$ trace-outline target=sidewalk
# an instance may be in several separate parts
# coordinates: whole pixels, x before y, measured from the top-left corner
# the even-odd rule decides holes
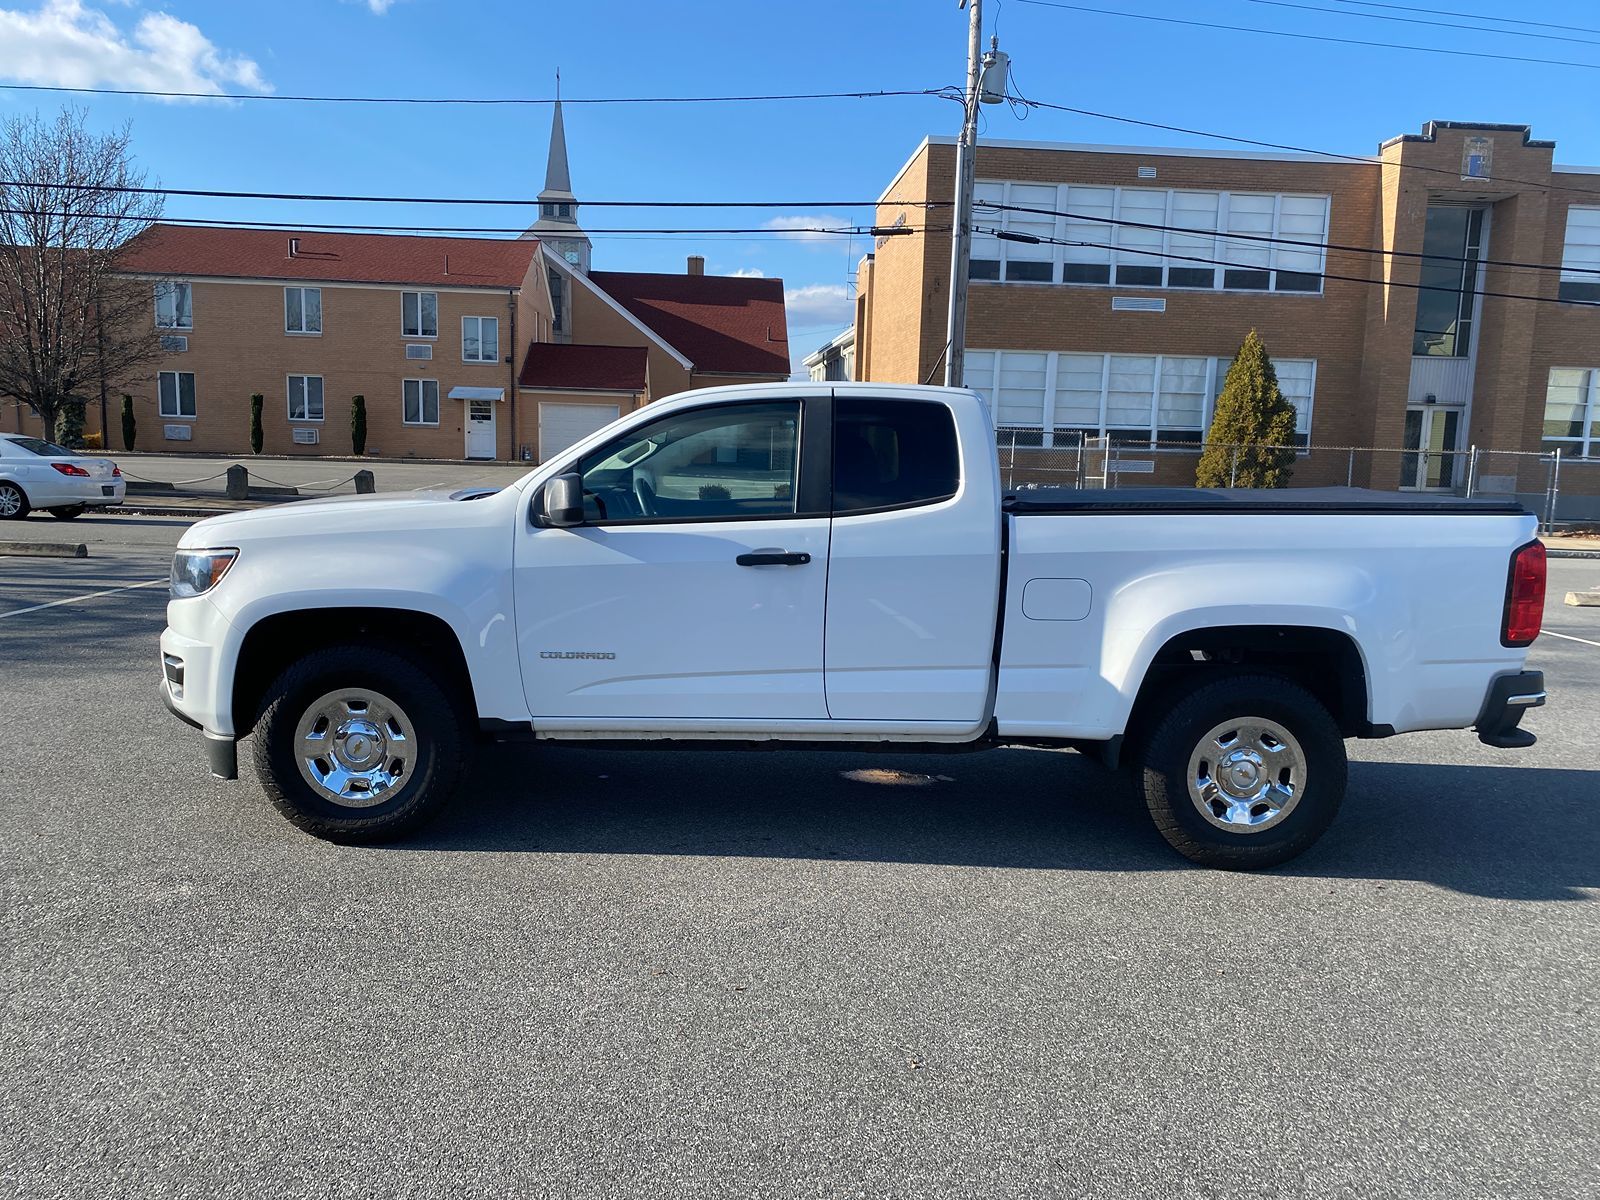
[[[1549,535],[1541,538],[1545,545],[1549,557],[1558,558],[1600,559],[1600,537]]]

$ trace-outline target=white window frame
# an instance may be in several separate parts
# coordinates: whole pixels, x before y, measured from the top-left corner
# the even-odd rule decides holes
[[[164,420],[196,420],[198,413],[198,393],[194,372],[178,371],[158,371],[158,417]],[[174,412],[166,411],[164,395],[161,386],[162,379],[167,376],[174,376],[173,394],[178,411]],[[190,391],[194,401],[195,413],[182,414],[182,376],[190,377]]]
[[[193,308],[192,285],[189,281],[169,280],[160,280],[154,284],[155,325],[156,329],[189,331],[193,329]],[[182,323],[175,318],[179,308],[174,304],[174,322],[165,324],[162,319],[161,304],[163,294],[181,288],[187,290],[189,302],[187,306],[189,313],[188,323]]]
[[[499,316],[482,316],[468,315],[462,317],[462,362],[478,364],[487,364],[498,363],[501,358],[499,351]],[[482,356],[482,322],[493,322],[496,331],[495,354],[487,357]],[[478,333],[479,357],[469,357],[467,353],[467,324],[473,320],[479,323]]]
[[[320,375],[298,374],[288,374],[286,378],[286,410],[290,423],[321,423],[325,420],[326,404],[325,378]],[[309,415],[309,390],[305,383],[314,378],[319,382],[319,399],[324,414],[314,417]],[[302,380],[302,399],[307,415],[296,417],[293,412],[292,393],[292,384],[295,379]]]
[[[1006,280],[1010,242],[988,236],[997,243],[999,279],[972,280],[973,284],[1169,290],[1192,293],[1217,292],[1319,297],[1325,294],[1328,237],[1331,224],[1332,194],[1308,192],[1215,191],[1203,188],[1122,188],[1100,183],[1055,183],[1055,190],[1052,268],[1052,281]],[[1113,206],[1104,240],[1109,282],[1061,282],[1066,236],[1071,187],[1106,189],[1113,191]],[[1298,247],[1275,241],[1255,241],[1226,233],[1233,196],[1272,196],[1273,212],[1270,232],[1260,236],[1277,239],[1286,237],[1281,228],[1284,198],[1321,200],[1323,204],[1322,229],[1314,238],[1320,245]],[[1169,227],[1161,231],[1161,282],[1150,284],[1116,283],[1118,265],[1150,266],[1154,252],[1127,252],[1129,263],[1119,264],[1118,235],[1125,191],[1166,193],[1160,224]],[[1208,233],[1214,240],[1213,264],[1171,257],[1174,193],[1209,193],[1218,196],[1216,227]],[[1228,244],[1266,249],[1268,280],[1266,288],[1226,287]],[[1049,220],[1040,214],[1011,212],[1008,207],[990,215],[981,212],[981,200],[974,219],[1002,230],[1010,230],[1014,221],[1036,224]],[[1213,287],[1174,287],[1168,282],[1172,268],[1206,268],[1213,269]],[[1277,265],[1280,253],[1298,253],[1314,249],[1319,257],[1315,272],[1291,272]],[[1277,289],[1279,272],[1319,275],[1319,286],[1316,290]],[[1013,180],[979,180],[979,184],[1001,188],[1001,204],[1010,206]],[[1032,181],[1015,181],[1015,187],[1053,186]],[[1207,230],[1187,228],[1176,232],[1205,236]],[[974,257],[980,243],[974,239]],[[1292,236],[1291,241],[1312,239]],[[1236,266],[1232,269],[1262,269]]]
[[[411,340],[435,340],[439,337],[438,328],[440,312],[437,291],[401,291],[402,307],[402,337]],[[422,332],[422,296],[433,296],[435,315],[435,325],[432,333]],[[417,296],[418,317],[417,332],[407,332],[405,308],[406,300],[410,296]]]
[[[1559,278],[1559,287],[1570,284],[1583,285],[1591,289],[1600,289],[1600,244],[1600,206],[1573,204],[1567,210],[1563,240],[1562,267]],[[1581,226],[1590,231],[1590,238],[1575,243],[1573,219],[1575,213],[1585,214]],[[1591,293],[1571,297],[1574,302],[1594,302],[1595,296]]]
[[[318,286],[296,285],[284,286],[283,312],[284,316],[284,330],[286,334],[294,336],[321,337],[323,328],[322,289]],[[309,292],[315,292],[318,296],[318,306],[319,321],[316,329],[305,328],[306,309],[305,294]],[[291,327],[289,323],[289,294],[292,291],[300,292],[301,328],[297,329]]]
[[[409,378],[402,381],[402,423],[407,426],[416,427],[440,427],[442,412],[441,396],[438,379],[413,379]],[[413,421],[406,418],[406,391],[414,383],[417,387],[419,420]],[[426,420],[426,400],[427,390],[424,384],[433,384],[435,403],[435,417],[432,421]]]
[[[1541,413],[1541,448],[1548,453],[1559,447],[1566,458],[1566,447],[1571,447],[1577,452],[1575,456],[1583,458],[1600,457],[1600,434],[1594,433],[1596,422],[1600,420],[1600,367],[1568,367],[1556,365],[1550,368],[1551,375],[1558,370],[1581,371],[1585,373],[1585,383],[1583,389],[1583,410],[1581,420],[1583,434],[1577,437],[1558,437],[1543,435],[1542,428],[1544,417]],[[1548,374],[1545,406],[1548,406]]]
[[[1145,354],[1120,351],[1100,353],[1101,365],[1097,437],[1146,432],[1143,426],[1107,426],[1111,362],[1114,357],[1150,358],[1154,364],[1150,401],[1148,436],[1141,441],[1122,441],[1123,445],[1158,447],[1160,391],[1165,359],[1207,358],[1206,386],[1199,431],[1201,440],[1191,446],[1196,453],[1201,449],[1214,419],[1216,399],[1233,356],[1208,356],[1196,354]],[[1056,384],[1061,356],[1094,357],[1095,351],[1011,351],[969,347],[965,353],[993,355],[992,376],[986,384],[968,378],[964,385],[986,392],[991,413],[998,412],[1000,373],[1005,353],[1047,353],[1046,378],[1040,446],[1049,449],[1056,445]],[[1310,363],[1310,391],[1302,408],[1295,400],[1297,438],[1303,417],[1307,445],[1298,452],[1303,455],[1309,452],[1319,363],[1314,359],[1287,357],[1280,361]],[[1033,431],[1032,426],[1002,426],[1000,430],[1013,429]],[[1073,445],[1072,435],[1063,430],[1063,445]],[[1167,447],[1189,448],[1189,442],[1177,447],[1168,442]]]

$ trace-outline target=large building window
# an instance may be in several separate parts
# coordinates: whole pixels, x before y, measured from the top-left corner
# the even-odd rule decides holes
[[[971,251],[970,276],[974,281],[1082,284],[1181,289],[1321,292],[1330,205],[1329,196],[1042,184],[990,181],[975,186],[975,226]],[[996,237],[995,229],[1024,239]]]
[[[1568,209],[1559,291],[1562,300],[1600,302],[1600,207],[1574,206]]]
[[[192,329],[192,291],[190,283],[164,280],[155,284],[156,328],[186,330]]]
[[[1600,457],[1600,368],[1568,368],[1556,367],[1549,372],[1543,431],[1543,445],[1546,450],[1560,449],[1564,456]]]
[[[409,425],[438,425],[440,418],[438,381],[429,379],[405,379],[403,383],[403,423]]]
[[[290,375],[287,382],[288,417],[290,421],[322,421],[324,417],[323,377],[318,376]]]
[[[437,292],[402,292],[402,335],[408,337],[438,337],[438,303]]]
[[[486,317],[468,316],[462,318],[462,352],[464,361],[478,363],[493,363],[499,361],[499,343],[498,338],[499,322],[497,317]]]
[[[1071,446],[1101,435],[1126,445],[1200,445],[1207,432],[1232,359],[1221,357],[967,350],[964,381],[988,402],[1004,444],[1024,446]],[[1274,359],[1281,392],[1296,410],[1296,442],[1303,446],[1309,443],[1316,365],[1312,359]]]
[[[158,376],[158,412],[160,417],[187,419],[197,417],[196,403],[195,376],[190,372],[161,371]]]
[[[1428,208],[1425,224],[1422,261],[1414,333],[1413,356],[1466,357],[1471,354],[1472,330],[1477,304],[1477,280],[1484,235],[1484,213],[1482,209],[1437,205]]]
[[[314,287],[291,286],[284,289],[285,311],[285,331],[291,334],[320,334],[322,330],[322,312],[321,289]]]

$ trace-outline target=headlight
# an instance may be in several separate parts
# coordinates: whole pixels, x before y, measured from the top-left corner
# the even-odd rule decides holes
[[[172,570],[170,591],[173,598],[189,598],[206,593],[221,581],[239,554],[236,548],[207,550],[180,550],[175,555]]]

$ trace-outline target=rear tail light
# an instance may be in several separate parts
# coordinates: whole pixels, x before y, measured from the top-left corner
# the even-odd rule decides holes
[[[1543,544],[1536,540],[1524,545],[1514,552],[1510,562],[1501,634],[1502,645],[1519,648],[1531,644],[1541,632],[1546,585],[1546,552]]]
[[[90,471],[72,464],[58,463],[52,463],[51,466],[59,473],[65,476],[80,477],[89,477]]]
[[[119,467],[114,465],[111,473],[113,477],[120,478],[122,474]]]

